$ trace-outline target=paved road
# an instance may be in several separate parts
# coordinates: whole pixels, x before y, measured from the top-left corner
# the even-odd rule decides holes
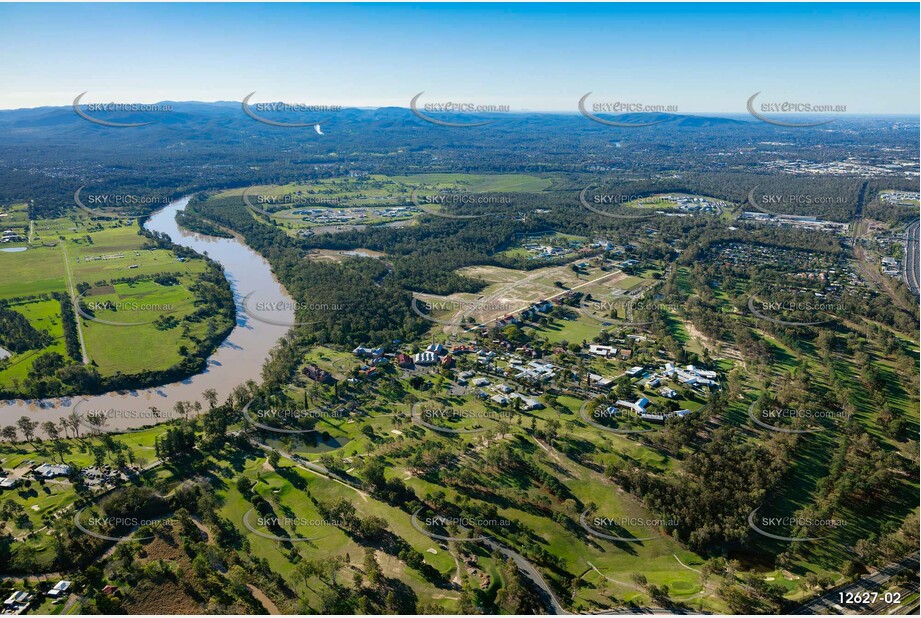
[[[498,551],[508,558],[511,558],[521,572],[527,577],[538,587],[550,613],[560,615],[569,613],[562,605],[554,592],[544,579],[536,567],[523,556],[517,552],[506,547],[491,539],[487,538],[482,543],[493,551]]]
[[[888,602],[883,596],[880,596],[875,603],[872,603],[864,607],[860,614],[865,615],[902,614],[909,613],[907,610],[912,607],[912,603],[907,601],[903,601],[898,604],[891,603],[892,599]],[[900,600],[904,599],[919,591],[919,585],[916,581],[910,584],[899,588]]]
[[[885,586],[892,577],[906,570],[917,570],[919,566],[919,552],[915,552],[899,562],[890,564],[871,575],[863,577],[858,581],[836,588],[789,612],[794,615],[827,614],[842,614],[846,612],[854,614],[864,613],[868,610],[875,610],[868,613],[882,613],[883,609],[894,609],[893,604],[880,604],[879,600],[874,604],[857,604],[845,606],[839,602],[841,593],[853,593],[874,592],[883,593]]]
[[[903,261],[903,275],[908,286],[914,294],[919,295],[919,225],[921,221],[916,221],[907,228],[907,245],[905,255]]]

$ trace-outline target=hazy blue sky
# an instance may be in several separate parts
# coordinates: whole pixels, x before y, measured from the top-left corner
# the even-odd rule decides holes
[[[69,104],[80,92],[89,91],[83,102],[153,102],[163,100],[238,100],[256,90],[253,100],[361,106],[406,105],[419,90],[429,102],[459,101],[509,105],[514,109],[574,111],[581,95],[594,90],[591,101],[627,101],[653,105],[677,105],[679,112],[745,112],[745,100],[757,90],[765,102],[790,101],[844,105],[853,113],[919,113],[919,4],[425,4],[419,5],[113,4],[0,4],[0,109]]]

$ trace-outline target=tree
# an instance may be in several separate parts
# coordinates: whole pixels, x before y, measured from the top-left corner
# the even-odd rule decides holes
[[[26,416],[22,416],[17,422],[17,426],[22,433],[26,441],[33,443],[34,433],[38,424]]]
[[[57,442],[60,438],[60,433],[58,427],[54,422],[50,421],[46,421],[42,423],[42,428],[45,433],[51,440]]]
[[[294,567],[293,573],[296,579],[302,582],[305,587],[307,586],[310,578],[316,576],[318,576],[321,571],[316,562],[308,560],[303,560]]]
[[[91,426],[93,433],[97,433],[101,432],[102,428],[107,424],[108,420],[104,412],[91,412],[87,414],[86,419],[87,423]]]
[[[379,565],[373,548],[366,547],[363,565],[364,574],[367,579],[370,586],[377,589],[383,581],[383,574],[380,565]]]
[[[9,425],[0,430],[0,434],[6,441],[11,442],[15,442],[18,437],[18,431],[15,426]]]
[[[203,391],[202,396],[209,405],[212,410],[216,406],[218,398],[217,390],[210,388]]]
[[[279,465],[280,459],[280,454],[275,450],[271,450],[268,456],[268,462],[272,467],[277,469]]]
[[[78,438],[80,437],[79,430],[82,420],[81,414],[73,410],[67,418],[68,423],[74,433],[74,436]]]
[[[69,438],[69,432],[70,426],[68,421],[66,417],[60,417],[58,421],[59,432],[63,432],[65,438]]]

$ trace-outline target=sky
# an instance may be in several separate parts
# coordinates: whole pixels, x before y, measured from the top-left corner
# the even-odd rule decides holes
[[[675,107],[679,113],[746,113],[746,99],[760,90],[758,101],[843,105],[854,114],[919,114],[919,3],[612,4],[213,4],[0,4],[0,109],[70,105],[78,94],[87,91],[82,103],[239,100],[255,90],[254,101],[371,107],[408,105],[414,94],[425,91],[420,103],[466,102],[481,105],[508,105],[512,111],[577,111],[577,101],[591,90],[589,103],[622,102]]]

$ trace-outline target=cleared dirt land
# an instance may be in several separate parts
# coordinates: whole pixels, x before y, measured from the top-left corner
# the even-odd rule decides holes
[[[579,291],[596,295],[607,295],[618,290],[624,292],[636,285],[637,279],[618,270],[605,272],[596,267],[583,268],[578,274],[568,264],[529,271],[523,271],[491,266],[480,266],[461,269],[460,273],[468,277],[485,281],[490,284],[479,294],[456,294],[448,296],[417,295],[419,301],[432,310],[432,316],[440,322],[445,332],[455,332],[462,321],[467,322],[470,317],[477,323],[489,323],[508,314],[515,313],[540,300],[552,300],[572,291]],[[580,263],[584,260],[576,260],[572,264]]]

